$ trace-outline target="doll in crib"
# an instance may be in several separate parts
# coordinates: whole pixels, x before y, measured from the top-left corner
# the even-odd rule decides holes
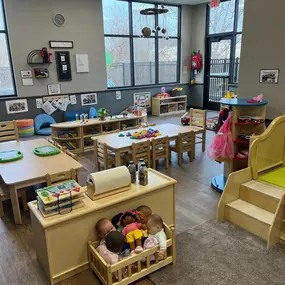
[[[167,248],[167,238],[163,228],[163,222],[162,218],[158,215],[154,214],[149,217],[147,224],[149,231],[149,235],[147,239],[145,240],[144,245],[144,249],[149,249],[154,247],[159,244],[159,249],[158,253],[159,259],[163,259]]]
[[[143,238],[147,238],[148,236],[147,224],[148,218],[152,215],[152,211],[149,206],[144,205],[140,205],[142,206],[137,207],[137,209],[133,211],[136,211],[136,217],[138,222],[142,224],[142,229],[141,229],[143,236]]]
[[[108,218],[102,218],[96,223],[95,227],[95,231],[98,236],[99,237],[104,241],[105,238],[110,232],[115,231],[117,230]]]
[[[131,250],[131,254],[137,253],[141,253],[143,251],[142,244],[142,239],[143,235],[141,231],[142,227],[142,224],[137,222],[136,213],[130,211],[126,211],[121,218],[121,223],[124,227],[121,233],[125,236],[126,240],[126,241],[129,245]]]

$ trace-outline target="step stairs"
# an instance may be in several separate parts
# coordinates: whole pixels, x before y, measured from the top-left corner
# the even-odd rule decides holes
[[[265,240],[268,240],[271,226],[273,225],[278,207],[282,198],[285,193],[285,189],[281,188],[255,180],[250,181],[240,185],[239,194],[239,198],[226,204],[225,211],[225,219],[255,235],[259,236]],[[285,243],[285,231],[279,239]],[[285,216],[281,219],[285,221],[285,217]],[[283,226],[285,230],[285,222]],[[283,211],[285,215],[284,208]]]

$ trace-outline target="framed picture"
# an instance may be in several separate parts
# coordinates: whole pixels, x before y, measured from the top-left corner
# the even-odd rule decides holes
[[[137,107],[151,107],[151,93],[149,92],[142,92],[140,93],[135,93],[133,94],[134,98],[134,106]]]
[[[28,112],[28,107],[27,100],[25,99],[18,99],[20,100],[16,100],[6,101],[6,105],[7,113],[10,114],[26,112]]]
[[[97,104],[97,93],[91,93],[89,94],[82,94],[81,97],[81,105],[84,106],[89,105],[93,105]]]
[[[260,70],[260,83],[277,84],[279,81],[279,69],[264,69]]]

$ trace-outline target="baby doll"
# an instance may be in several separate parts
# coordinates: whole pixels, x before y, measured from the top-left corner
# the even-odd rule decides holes
[[[131,250],[131,254],[143,252],[142,244],[141,240],[143,235],[142,236],[141,228],[141,224],[137,222],[137,219],[135,213],[130,211],[126,211],[121,218],[121,223],[124,227],[122,233],[126,238],[126,241],[129,245]]]
[[[145,205],[140,205],[136,210],[137,213],[136,214],[137,221],[142,224],[142,228],[141,230],[144,238],[146,238],[148,237],[147,224],[148,218],[152,215],[152,211],[149,207]]]
[[[122,232],[123,228],[123,226],[121,224],[121,218],[123,215],[123,213],[120,213],[116,215],[112,218],[112,223],[115,227],[118,230],[116,231]]]
[[[116,231],[116,229],[113,225],[110,220],[106,218],[102,218],[96,223],[95,227],[95,231],[98,236],[99,237],[101,238],[104,243],[106,237],[110,232],[115,231]]]
[[[124,236],[120,233],[117,231],[112,231],[106,236],[105,241],[105,243],[99,245],[96,250],[97,250],[101,257],[105,260],[107,264],[114,264],[118,262],[119,260],[119,255],[121,252],[123,248],[124,242]]]
[[[157,245],[158,243],[159,247],[159,252],[158,250],[159,259],[163,259],[164,257],[165,252],[167,248],[167,238],[163,229],[163,222],[162,218],[158,215],[154,214],[149,217],[147,224],[149,231],[149,235],[144,244],[144,249],[148,249],[153,247]]]

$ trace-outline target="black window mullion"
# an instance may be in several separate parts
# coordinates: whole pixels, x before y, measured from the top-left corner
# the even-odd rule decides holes
[[[235,7],[234,22],[234,30],[232,31],[237,32],[238,22],[239,6],[239,0],[236,0],[235,3]]]
[[[158,44],[159,46],[158,32],[156,30],[155,36],[155,83],[158,84],[159,82],[159,57],[158,52],[159,54],[159,49]],[[156,28],[159,24],[158,23],[158,15],[159,14],[155,15],[155,31],[156,29]],[[158,8],[158,6],[156,3],[155,8]]]
[[[177,49],[177,78],[177,82],[181,83],[180,82],[181,64],[181,7],[178,7],[178,32]]]
[[[132,2],[129,2],[129,25],[130,43],[130,66],[131,82],[131,86],[135,86],[135,77],[134,60],[134,44],[133,39],[134,41],[133,32],[133,19],[132,6]]]

